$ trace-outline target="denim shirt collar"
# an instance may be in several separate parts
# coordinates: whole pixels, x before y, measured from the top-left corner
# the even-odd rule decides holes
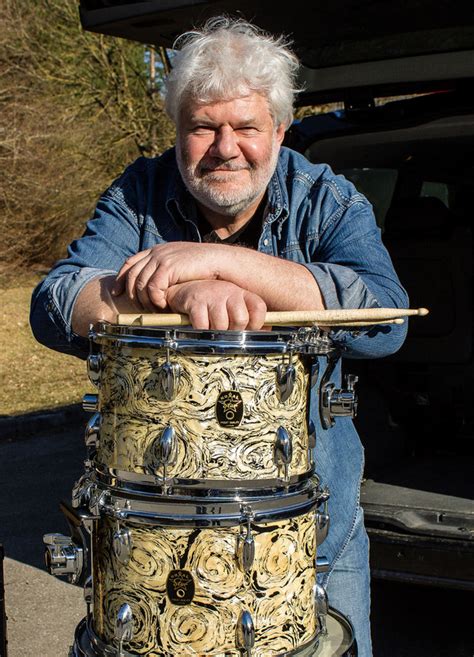
[[[179,223],[183,221],[190,222],[197,228],[198,219],[197,218],[197,208],[195,200],[186,187],[176,164],[174,168],[174,172],[170,179],[167,197],[165,204],[169,213],[175,222]],[[176,149],[172,149],[173,155]]]
[[[282,225],[289,215],[289,204],[288,191],[285,182],[285,174],[281,159],[285,149],[281,148],[275,171],[272,176],[267,187],[268,200],[267,207],[267,214],[264,222],[266,226],[278,221],[278,232],[280,232]],[[187,189],[176,164],[175,172],[170,181],[166,206],[168,211],[176,222],[183,221],[190,222],[197,229],[197,206],[194,198]]]

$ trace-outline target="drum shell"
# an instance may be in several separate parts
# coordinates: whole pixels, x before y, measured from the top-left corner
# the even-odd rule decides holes
[[[111,341],[101,338],[101,370],[99,383],[100,433],[95,460],[98,470],[125,479],[127,473],[192,481],[201,481],[210,488],[219,486],[215,482],[260,481],[262,486],[285,478],[293,482],[313,472],[312,452],[308,432],[309,356],[293,353],[294,387],[288,399],[282,402],[277,383],[277,368],[289,358],[283,353],[239,353],[237,348],[233,353],[193,353],[192,349],[172,352],[168,359],[179,367],[180,374],[175,398],[166,400],[160,377],[161,368],[168,360],[166,349],[145,347],[115,339]],[[236,393],[237,404],[241,400],[241,420],[235,427],[220,424],[218,408],[222,393]],[[278,431],[281,426],[291,439],[291,458],[286,470],[275,460],[275,445]],[[174,435],[173,455],[164,468],[156,449],[163,431],[170,426]]]
[[[232,525],[199,527],[199,518],[178,525],[161,524],[158,514],[153,519],[134,517],[121,520],[104,513],[96,523],[93,535],[93,568],[94,590],[93,631],[105,645],[113,645],[114,620],[121,605],[127,603],[131,606],[134,618],[134,639],[123,646],[127,653],[152,657],[202,655],[217,657],[240,656],[235,639],[238,620],[243,609],[249,611],[255,624],[256,636],[252,656],[259,657],[290,653],[314,640],[318,628],[314,603],[314,587],[316,583],[316,527],[315,510],[306,504],[291,511],[292,517],[265,520],[250,524],[255,546],[255,558],[251,569],[247,574],[239,563],[237,556],[239,542],[247,527],[237,515]],[[179,606],[170,601],[167,591],[167,582],[170,572],[178,570],[191,574],[195,589],[193,599],[187,604]],[[129,560],[125,562],[114,549],[114,535],[119,531],[128,533],[131,547]],[[179,505],[175,504],[176,511],[179,516]]]

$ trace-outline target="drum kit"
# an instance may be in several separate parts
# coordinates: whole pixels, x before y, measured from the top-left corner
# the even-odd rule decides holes
[[[269,313],[267,319],[273,331],[200,331],[185,326],[187,317],[166,315],[118,316],[116,324],[101,323],[90,333],[91,351],[87,363],[89,377],[99,393],[84,396],[83,407],[92,414],[85,431],[86,456],[84,473],[73,487],[71,504],[61,503],[72,535],[47,534],[44,538],[48,571],[83,587],[87,611],[75,634],[71,657],[242,657],[350,657],[358,654],[350,622],[330,606],[317,574],[328,570],[329,562],[318,554],[329,529],[328,500],[330,493],[317,476],[316,428],[309,414],[309,395],[319,393],[322,430],[333,425],[337,417],[356,415],[355,377],[348,377],[346,388],[336,388],[329,378],[340,355],[327,329],[399,322],[407,314],[426,314],[421,311],[381,309],[386,315],[344,311],[277,317]]]

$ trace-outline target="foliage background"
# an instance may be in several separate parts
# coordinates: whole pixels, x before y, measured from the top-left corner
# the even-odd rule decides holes
[[[151,49],[129,41],[84,32],[80,26],[77,3],[73,0],[0,0],[0,168],[2,172],[0,179],[0,273],[33,267],[46,268],[65,253],[65,248],[72,238],[82,233],[84,221],[90,214],[99,195],[130,161],[141,155],[158,155],[174,142],[174,128],[164,112],[160,90],[162,83],[161,66],[150,67]]]
[[[82,233],[85,220],[89,217],[100,194],[127,164],[140,155],[152,156],[161,153],[174,142],[174,128],[164,113],[161,93],[162,75],[159,54],[139,44],[84,32],[80,27],[77,0],[0,0],[0,284],[0,417],[77,402],[90,387],[83,362],[47,349],[34,340],[28,323],[29,302],[33,287],[56,260],[65,254],[67,244]]]

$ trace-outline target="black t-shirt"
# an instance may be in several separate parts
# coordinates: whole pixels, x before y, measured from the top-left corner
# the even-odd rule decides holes
[[[202,241],[210,243],[233,244],[250,248],[258,249],[258,243],[261,235],[265,209],[266,207],[266,197],[263,198],[255,213],[244,226],[225,239],[221,239],[199,211],[198,215],[199,223],[198,225]]]

